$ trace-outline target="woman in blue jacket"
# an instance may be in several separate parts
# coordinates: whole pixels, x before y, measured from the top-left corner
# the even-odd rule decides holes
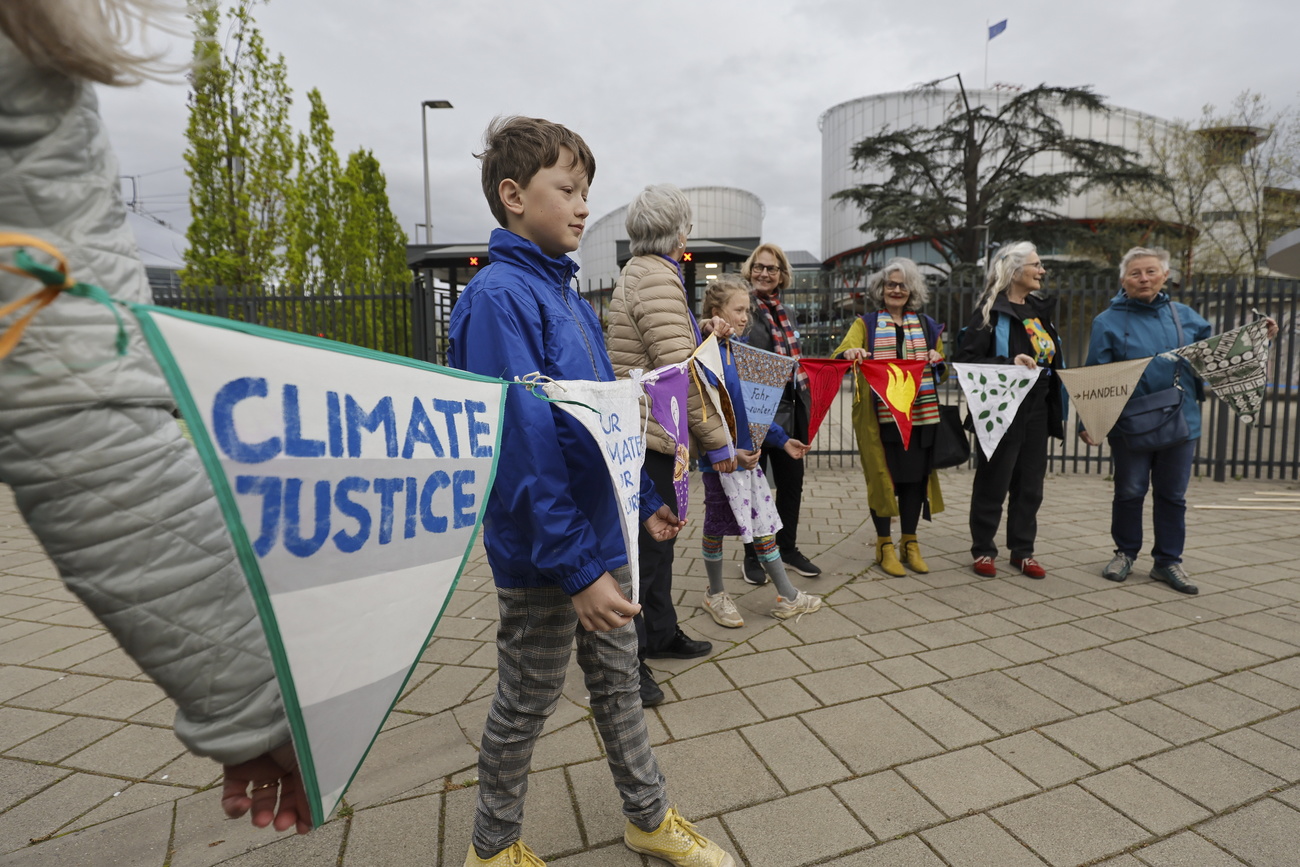
[[[1187,425],[1187,439],[1150,451],[1133,449],[1114,431],[1109,438],[1114,466],[1114,491],[1111,532],[1116,548],[1102,576],[1120,583],[1128,577],[1142,544],[1142,514],[1147,488],[1153,489],[1154,567],[1149,576],[1184,594],[1198,594],[1181,565],[1185,539],[1185,496],[1201,424],[1200,400],[1204,398],[1203,386],[1186,360],[1171,360],[1160,354],[1209,337],[1213,330],[1208,322],[1188,306],[1173,301],[1163,290],[1169,271],[1168,251],[1136,247],[1125,253],[1120,265],[1121,291],[1094,320],[1086,365],[1093,365],[1154,356],[1132,394],[1135,398],[1178,385],[1185,392],[1181,408]],[[1084,430],[1079,435],[1089,445],[1099,444]],[[1277,332],[1270,319],[1269,338]]]

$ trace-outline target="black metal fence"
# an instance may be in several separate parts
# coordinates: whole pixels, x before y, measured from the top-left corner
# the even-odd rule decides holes
[[[1234,413],[1213,397],[1204,405],[1203,432],[1196,452],[1195,473],[1219,480],[1239,477],[1300,480],[1300,281],[1267,279],[1237,280],[1203,277],[1172,291],[1173,297],[1201,313],[1219,333],[1250,320],[1252,308],[1275,318],[1282,328],[1271,354],[1265,402],[1255,425],[1243,425]],[[455,296],[447,290],[416,283],[385,287],[340,287],[333,291],[282,290],[273,292],[223,287],[157,292],[155,303],[329,338],[436,363],[445,363],[447,328]],[[828,271],[816,287],[785,292],[784,301],[798,313],[804,353],[812,358],[829,356],[862,310],[860,281]],[[1084,362],[1092,320],[1119,290],[1114,278],[1052,275],[1044,289],[1058,299],[1055,318],[1068,366],[1077,367]],[[848,378],[823,425],[808,459],[815,466],[850,467],[858,461],[851,421],[852,388]],[[1072,435],[1075,421],[1071,413],[1064,442],[1050,441],[1050,470],[1110,474],[1109,448],[1088,446]],[[973,284],[933,287],[926,311],[945,326],[944,339],[951,341],[968,318],[980,291]],[[606,283],[580,286],[599,314],[604,311],[612,287]],[[959,388],[951,381],[940,387],[943,401],[959,403]]]

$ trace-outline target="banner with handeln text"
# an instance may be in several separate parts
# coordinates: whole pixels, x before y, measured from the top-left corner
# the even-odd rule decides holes
[[[1118,420],[1134,389],[1151,361],[1150,357],[1135,359],[1057,371],[1086,431],[1097,443],[1107,436]]]

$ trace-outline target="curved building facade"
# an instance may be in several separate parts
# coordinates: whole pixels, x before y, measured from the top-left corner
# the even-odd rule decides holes
[[[879,239],[859,229],[864,217],[856,205],[831,198],[836,192],[866,183],[882,183],[889,175],[883,170],[859,171],[852,168],[851,148],[859,141],[886,131],[939,124],[961,98],[958,90],[935,89],[919,91],[905,91],[861,97],[834,106],[823,113],[818,121],[822,137],[822,260],[839,261],[858,256]],[[1167,122],[1153,116],[1122,108],[1103,113],[1060,106],[1055,113],[1067,134],[1140,150],[1143,127],[1166,128]],[[1102,219],[1106,193],[1101,190],[1093,190],[1058,203],[1057,209],[1073,220]],[[903,255],[920,262],[942,262],[942,258],[925,242],[901,241],[881,252],[881,256]],[[1005,90],[967,90],[970,105],[983,105],[995,110],[1015,95]],[[1044,172],[1061,170],[1066,166],[1059,155],[1047,154],[1034,158],[1029,169]]]
[[[697,259],[717,261],[716,255],[731,251],[733,256],[743,249],[742,260],[760,241],[765,205],[755,194],[737,188],[714,186],[686,188],[682,190],[692,207],[694,227],[687,248]],[[624,205],[589,224],[581,242],[578,253],[582,265],[580,274],[584,282],[611,283],[616,279],[627,257],[628,237],[625,226],[628,206]]]

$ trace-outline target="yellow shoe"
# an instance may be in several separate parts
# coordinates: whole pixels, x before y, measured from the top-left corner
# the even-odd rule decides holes
[[[703,836],[672,806],[658,828],[651,832],[643,831],[630,822],[626,824],[624,839],[626,846],[633,851],[661,859],[679,867],[736,867],[733,858],[716,844]]]
[[[464,867],[546,867],[545,862],[539,857],[521,840],[517,840],[510,846],[485,861],[479,857],[472,843],[464,863]]]
[[[904,577],[906,573],[896,554],[895,548],[889,536],[877,538],[875,561],[885,574],[896,577]]]
[[[928,566],[922,557],[919,550],[919,543],[915,535],[904,534],[900,539],[900,546],[902,553],[902,562],[914,572],[923,574],[929,572]]]

